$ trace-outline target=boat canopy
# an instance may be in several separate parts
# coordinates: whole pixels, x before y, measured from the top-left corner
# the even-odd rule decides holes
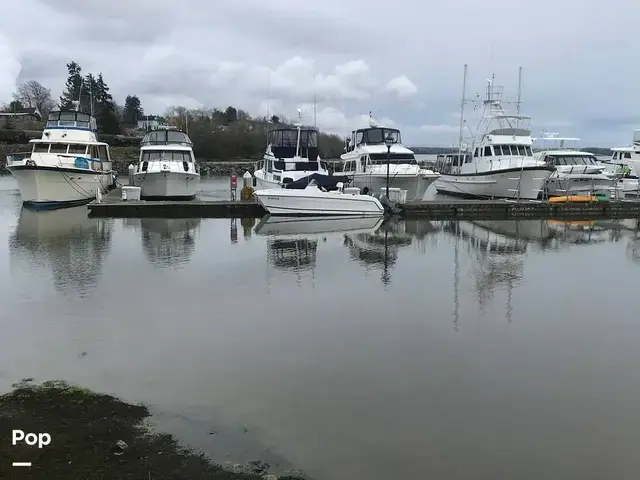
[[[175,145],[192,146],[192,142],[186,133],[176,130],[157,130],[146,133],[141,142],[141,146]]]
[[[282,159],[295,157],[296,150],[298,139],[298,128],[278,128],[270,131],[268,137],[272,154],[277,158]],[[318,130],[311,128],[300,128],[300,143],[299,156],[303,158],[307,158],[315,162],[319,154],[318,145]]]
[[[96,120],[90,115],[82,112],[74,111],[53,111],[49,113],[45,128],[60,127],[72,128],[89,129],[95,132],[96,128]]]
[[[341,182],[346,185],[351,180],[346,176],[339,176],[331,175],[331,176],[315,173],[310,175],[289,183],[284,184],[284,188],[291,189],[303,189],[307,187],[313,179],[318,187],[322,187],[328,190],[335,189],[337,188],[337,183]]]

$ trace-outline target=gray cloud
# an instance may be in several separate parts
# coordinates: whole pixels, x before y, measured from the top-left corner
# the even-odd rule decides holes
[[[148,113],[161,113],[170,103],[224,107],[232,103],[255,114],[266,114],[266,97],[271,96],[271,112],[291,116],[304,103],[306,112],[315,92],[319,126],[337,131],[361,120],[371,110],[406,130],[405,139],[414,144],[451,144],[456,141],[463,63],[469,63],[468,97],[484,90],[485,79],[495,73],[497,82],[505,84],[505,93],[515,98],[518,66],[524,66],[523,112],[533,115],[534,131],[545,129],[583,138],[585,143],[624,144],[630,141],[632,128],[640,126],[636,113],[640,92],[633,81],[637,74],[635,45],[630,35],[640,23],[640,10],[632,0],[565,2],[539,0],[534,6],[523,0],[494,0],[491,5],[473,0],[419,3],[412,0],[361,0],[302,3],[290,0],[211,2],[200,0],[131,0],[116,8],[113,0],[24,0],[10,3],[0,20],[0,102],[9,100],[16,83],[34,78],[51,88],[56,97],[63,88],[68,60],[78,61],[86,71],[102,72],[119,102],[129,93],[139,94]],[[29,18],[30,31],[25,35],[23,20]]]

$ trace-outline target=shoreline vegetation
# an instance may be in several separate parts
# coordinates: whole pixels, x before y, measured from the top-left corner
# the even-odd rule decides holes
[[[194,480],[304,480],[300,475],[279,475],[270,473],[268,464],[258,461],[250,462],[248,466],[234,465],[231,470],[215,463],[204,455],[180,445],[170,434],[153,432],[147,422],[151,414],[146,406],[129,404],[114,397],[98,393],[60,381],[51,381],[35,385],[30,378],[13,385],[13,391],[0,396],[0,430],[8,435],[15,429],[27,432],[51,434],[51,443],[41,449],[21,443],[13,447],[11,441],[0,442],[0,456],[3,460],[0,470],[0,477],[5,478],[2,470],[10,468],[10,461],[32,462],[26,477],[19,477],[20,471],[13,472],[16,478],[28,478],[38,480],[81,478],[85,480],[101,480],[107,478]]]

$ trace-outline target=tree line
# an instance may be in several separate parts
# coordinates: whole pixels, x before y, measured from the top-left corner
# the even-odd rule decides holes
[[[85,73],[77,62],[72,61],[67,64],[67,78],[63,92],[58,102],[54,101],[50,90],[33,79],[19,85],[10,103],[5,105],[3,110],[8,112],[28,108],[37,108],[43,116],[43,122],[36,126],[22,126],[21,129],[41,129],[49,112],[56,108],[71,110],[78,106],[80,111],[93,114],[96,118],[99,132],[108,136],[119,135],[138,137],[144,133],[144,123],[141,130],[137,125],[145,114],[140,98],[134,94],[127,95],[122,106],[115,101],[102,74]],[[205,159],[230,160],[244,158],[260,158],[267,147],[267,131],[275,126],[291,126],[292,122],[275,115],[269,117],[253,117],[238,107],[189,109],[183,106],[171,106],[162,114],[155,117],[159,121],[188,132],[194,144],[195,156]],[[318,142],[322,158],[335,158],[343,152],[344,140],[339,136],[320,132]],[[131,138],[131,143],[140,142],[137,138]],[[118,143],[129,143],[120,138]]]

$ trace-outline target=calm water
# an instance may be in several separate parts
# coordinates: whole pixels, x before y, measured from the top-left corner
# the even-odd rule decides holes
[[[414,221],[387,226],[374,233],[375,221],[324,226],[344,231],[321,235],[311,231],[317,224],[290,225],[222,220],[89,220],[84,207],[46,213],[23,211],[12,179],[0,178],[0,329],[0,391],[24,377],[65,380],[152,406],[161,426],[222,461],[240,462],[260,458],[328,480],[410,478],[483,479],[635,479],[640,468],[637,446],[640,441],[640,330],[636,284],[640,274],[640,238],[632,221],[572,225],[542,221],[468,223]],[[226,179],[203,184],[207,196],[225,196]],[[264,233],[306,231],[307,235],[272,237]]]

